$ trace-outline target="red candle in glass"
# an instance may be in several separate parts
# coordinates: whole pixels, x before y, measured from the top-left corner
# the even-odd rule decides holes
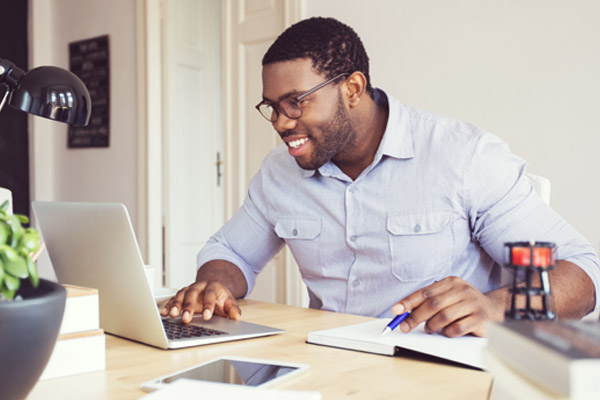
[[[551,262],[551,249],[548,247],[512,247],[512,264],[516,266],[528,266],[532,265],[536,267],[542,267],[544,268],[550,266]],[[533,264],[531,255],[533,249]]]
[[[551,255],[550,248],[546,247],[534,247],[533,252],[533,265],[537,267],[546,267],[550,266],[550,257]]]
[[[531,263],[531,249],[528,247],[512,247],[511,251],[512,253],[512,264],[516,266],[529,266]]]

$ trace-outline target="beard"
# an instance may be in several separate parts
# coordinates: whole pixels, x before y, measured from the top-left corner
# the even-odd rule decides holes
[[[342,151],[355,143],[357,134],[352,125],[347,111],[342,100],[341,95],[338,95],[338,99],[336,111],[332,119],[320,129],[321,133],[315,137],[309,130],[309,138],[313,143],[313,151],[308,161],[302,161],[297,158],[296,161],[299,166],[306,170],[316,170],[331,160]]]

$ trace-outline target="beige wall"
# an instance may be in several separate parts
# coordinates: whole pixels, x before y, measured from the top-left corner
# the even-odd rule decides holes
[[[598,248],[600,244],[600,183],[597,175],[600,171],[600,124],[597,116],[600,111],[600,23],[600,2],[593,0],[372,0],[338,0],[332,1],[304,0],[303,17],[318,15],[335,17],[353,27],[362,38],[371,59],[373,84],[385,89],[404,103],[473,123],[503,138],[515,153],[528,160],[530,172],[548,177],[552,182],[551,205]]]
[[[407,104],[472,122],[502,137],[514,151],[529,161],[530,171],[550,178],[552,182],[551,204],[598,248],[600,244],[600,185],[596,176],[600,169],[600,158],[595,155],[600,146],[600,131],[596,116],[600,107],[600,52],[597,39],[600,35],[600,2],[593,0],[369,0],[302,0],[302,17],[315,15],[334,16],[354,27],[363,39],[371,58],[373,82]],[[136,227],[137,162],[136,35],[135,0],[31,0],[31,67],[46,64],[68,67],[68,42],[106,34],[110,35],[111,55],[111,143],[109,148],[70,150],[66,147],[66,126],[39,118],[31,117],[32,200],[117,201],[126,203]]]
[[[30,67],[42,65],[55,65],[68,69],[68,44],[71,42],[108,34],[110,47],[110,148],[67,149],[67,126],[32,116],[30,128],[32,200],[91,201],[115,201],[124,203],[130,211],[134,228],[136,224],[137,160],[136,40],[135,0],[30,0]],[[45,273],[46,267],[41,262],[40,271]]]
[[[70,42],[108,34],[110,43],[110,146],[106,148],[69,149],[66,144],[67,126],[63,124],[49,123],[37,123],[33,126],[34,166],[33,200],[99,201],[119,201],[125,203],[134,218],[136,201],[137,108],[136,97],[136,73],[135,2],[118,0],[89,1],[69,0],[33,0],[31,9],[32,15],[31,67],[47,64],[68,68],[68,46]]]

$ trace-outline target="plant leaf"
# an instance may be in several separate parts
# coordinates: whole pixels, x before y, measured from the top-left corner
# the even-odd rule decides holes
[[[2,211],[6,213],[8,209],[9,203],[8,199],[7,201],[6,199],[2,204],[1,206],[0,204],[0,211]]]
[[[11,229],[12,227],[11,244],[10,242],[11,247],[12,247],[16,248],[22,237],[24,233],[24,229],[18,217],[18,216],[14,214],[10,216],[9,222]]]
[[[4,276],[4,285],[8,290],[16,292],[19,289],[20,285],[20,279],[15,277],[8,274]]]
[[[5,244],[8,240],[10,236],[11,232],[10,226],[9,226],[7,222],[4,221],[0,221],[0,244]]]
[[[16,250],[6,245],[0,245],[0,257],[3,263],[6,276],[11,276],[18,278],[28,278],[28,269],[27,264],[24,258],[18,254]]]
[[[34,288],[37,288],[39,284],[39,277],[37,268],[36,264],[32,261],[29,255],[25,257],[28,269],[29,275],[29,279],[31,283]]]
[[[0,285],[0,295],[7,299],[13,299],[15,294],[16,294],[16,290],[10,290],[3,284],[4,285]]]
[[[27,254],[34,253],[38,248],[40,244],[40,235],[38,231],[32,228],[26,228],[19,244],[19,249],[24,249]]]
[[[4,278],[5,273],[4,270],[3,264],[1,260],[0,261],[0,287],[2,286]]]
[[[16,218],[18,219],[21,224],[25,224],[29,223],[29,218],[27,216],[20,214],[15,214]]]
[[[4,298],[10,300],[12,300],[13,299],[16,292],[17,291],[11,291],[2,286],[0,289],[0,295]]]

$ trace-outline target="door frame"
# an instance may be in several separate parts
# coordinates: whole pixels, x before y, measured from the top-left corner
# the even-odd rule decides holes
[[[163,271],[163,229],[162,206],[162,56],[161,29],[162,21],[161,0],[136,0],[137,60],[138,131],[137,162],[138,177],[137,184],[137,223],[136,230],[141,253],[146,264],[155,267],[156,271]],[[155,276],[154,287],[163,286],[163,274],[158,272]]]

